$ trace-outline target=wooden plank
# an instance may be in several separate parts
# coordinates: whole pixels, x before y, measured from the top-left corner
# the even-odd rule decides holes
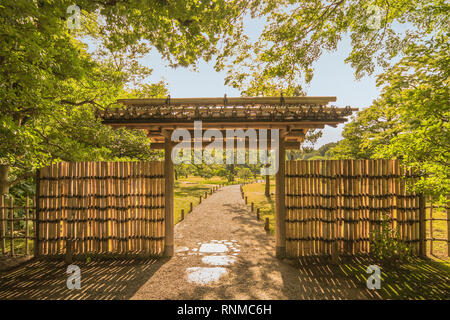
[[[170,257],[174,255],[174,200],[174,167],[171,156],[172,150],[174,145],[173,142],[166,138],[165,143],[165,160],[164,164],[165,186],[165,241],[165,247],[164,252],[165,256]]]
[[[254,122],[238,121],[228,122],[205,122],[202,125],[203,128],[212,129],[247,129],[251,128],[256,129],[285,129],[289,128],[307,130],[305,129],[319,128],[323,128],[327,125],[337,125],[343,121],[308,121],[290,121],[278,122],[270,121],[260,122],[262,121]],[[127,127],[136,129],[155,130],[160,130],[162,127],[164,130],[187,129],[194,129],[194,124],[192,120],[187,120],[184,122],[159,122],[159,120],[155,119],[151,121],[147,120],[134,121],[128,120],[108,120],[103,120],[104,123],[114,128]]]
[[[285,150],[299,150],[301,146],[301,142],[285,142]],[[161,150],[165,149],[165,143],[151,143],[150,148],[150,149],[155,150]],[[210,142],[202,142],[202,147],[203,149],[210,145],[212,143]],[[245,141],[245,149],[252,149],[248,141]],[[267,148],[271,148],[271,143],[269,142],[268,141],[265,147]],[[235,149],[242,149],[240,146],[235,144]],[[256,149],[261,149],[261,147],[258,142]],[[225,151],[226,147],[225,141],[223,144],[223,151],[224,149]],[[193,144],[192,147],[193,149]]]
[[[276,254],[277,258],[281,259],[285,257],[286,253],[286,225],[285,190],[285,163],[286,165],[285,156],[285,143],[283,138],[285,134],[286,130],[280,130],[279,139],[279,166],[278,171],[276,174]]]

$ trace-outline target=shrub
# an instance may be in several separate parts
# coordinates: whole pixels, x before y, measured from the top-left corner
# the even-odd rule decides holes
[[[398,229],[393,229],[391,222],[390,215],[387,214],[383,216],[380,227],[374,230],[370,233],[371,255],[382,264],[389,264],[405,262],[410,260],[411,256],[411,248],[404,242],[400,238]]]

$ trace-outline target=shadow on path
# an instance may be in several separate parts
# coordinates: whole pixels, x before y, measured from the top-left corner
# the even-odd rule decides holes
[[[150,259],[134,260],[121,259],[117,260],[106,260],[86,262],[80,261],[73,262],[81,268],[81,290],[68,290],[66,283],[69,275],[66,274],[67,266],[63,261],[33,260],[14,269],[0,274],[0,299],[52,299],[56,300],[63,299],[129,299],[139,288],[141,284],[146,282],[168,259]]]

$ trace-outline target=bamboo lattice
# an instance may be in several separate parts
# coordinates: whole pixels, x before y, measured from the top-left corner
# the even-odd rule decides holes
[[[396,160],[316,160],[312,161],[286,161],[286,244],[287,254],[292,257],[315,255],[330,255],[332,251],[332,245],[336,241],[339,253],[344,254],[368,253],[370,249],[370,233],[376,228],[380,228],[383,216],[389,218],[394,228],[398,229],[400,238],[411,246],[415,253],[419,252],[420,239],[419,228],[419,195],[408,191],[407,184],[417,178],[411,171],[407,170]]]
[[[164,163],[159,161],[149,162],[63,162],[41,169],[39,174],[38,233],[39,244],[37,255],[56,255],[65,254],[68,241],[73,242],[73,254],[91,253],[96,254],[129,254],[160,255],[164,250]]]

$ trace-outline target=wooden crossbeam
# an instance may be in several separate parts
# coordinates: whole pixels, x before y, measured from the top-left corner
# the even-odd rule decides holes
[[[327,125],[339,124],[339,122],[327,121],[326,122],[318,121],[272,122],[244,122],[203,122],[202,127],[208,129],[246,129],[250,128],[257,129],[284,129],[288,128],[295,129],[318,129],[323,128]],[[181,129],[194,129],[194,121],[182,123],[167,123],[169,122],[161,123],[140,123],[124,122],[108,123],[105,120],[105,124],[107,124],[114,128],[126,127],[130,129],[143,129],[151,131],[157,131],[162,129],[162,128],[170,130]]]
[[[309,97],[232,97],[224,99],[223,97],[203,98],[171,98],[169,99],[165,98],[133,99],[119,99],[118,102],[127,105],[139,105],[143,106],[160,105],[176,106],[183,105],[215,105],[232,106],[254,104],[327,104],[330,102],[335,102],[337,99],[333,96],[311,96]]]
[[[301,142],[284,142],[285,148],[288,150],[299,150],[301,146]],[[164,143],[151,143],[150,148],[150,149],[155,150],[165,149],[164,148]],[[202,149],[205,149],[209,144],[210,146],[211,142],[202,142]],[[249,149],[251,147],[250,146],[247,140],[245,143],[245,149]],[[271,144],[270,141],[267,141],[267,145],[266,143],[267,148],[271,148]],[[226,146],[226,142],[223,142],[223,149],[225,150]],[[235,141],[235,149],[239,148],[237,143]],[[191,141],[191,147],[194,148],[194,145]],[[258,143],[256,148],[260,148],[259,143]]]

